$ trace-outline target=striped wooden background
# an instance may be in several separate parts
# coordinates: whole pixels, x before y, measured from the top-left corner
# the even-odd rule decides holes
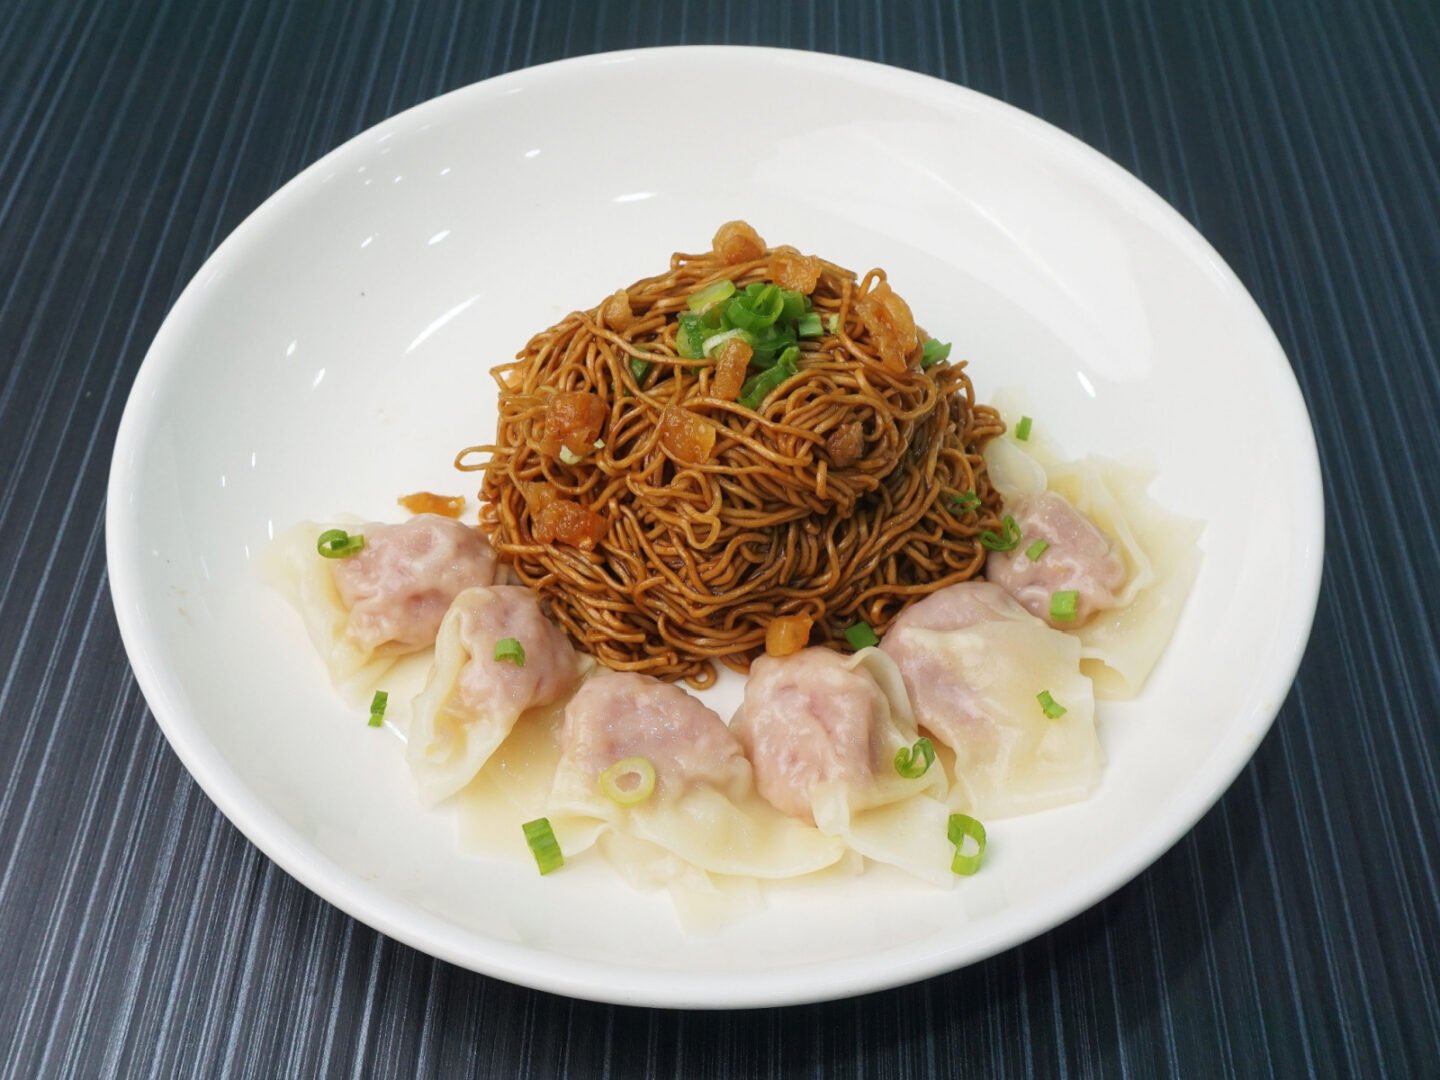
[[[415,1075],[578,1076],[1440,1076],[1440,660],[1435,625],[1440,593],[1440,92],[1440,12],[1432,0],[1138,3],[836,3],[543,0],[487,4],[282,0],[0,0],[0,1074],[6,1077]],[[965,971],[860,1000],[766,1012],[687,1014],[583,1004],[513,987],[434,961],[356,924],[279,873],[219,815],[170,754],[131,678],[108,600],[101,520],[108,458],[121,406],[145,349],[179,290],[219,241],[280,183],[329,149],[389,114],[453,87],[532,63],[599,50],[684,42],[775,44],[850,54],[936,74],[1017,104],[1076,134],[1139,175],[1200,227],[1253,291],[1294,363],[1319,433],[1329,508],[1329,556],[1312,647],[1273,733],[1221,805],[1150,871],[1103,904],[1046,936]]]

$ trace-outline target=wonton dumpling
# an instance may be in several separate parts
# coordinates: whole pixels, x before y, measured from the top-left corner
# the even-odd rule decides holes
[[[349,612],[348,635],[373,652],[413,652],[434,645],[441,622],[454,599],[467,588],[494,584],[497,573],[494,551],[479,530],[438,514],[420,514],[400,524],[369,523],[360,528],[366,544],[354,557],[326,560],[343,604]]]
[[[1082,645],[1082,669],[1094,680],[1096,692],[1103,697],[1132,697],[1138,693],[1170,640],[1198,570],[1201,523],[1174,515],[1156,505],[1145,491],[1154,477],[1151,470],[1095,457],[1072,463],[1043,464],[1051,456],[1040,446],[1024,448],[1007,436],[990,440],[984,451],[989,475],[1008,506],[1040,498],[1048,492],[1062,498],[1113,543],[1126,572],[1122,584],[1114,592],[1114,603],[1067,631],[1078,637]],[[1022,532],[1019,554],[1030,541]]]
[[[918,736],[899,672],[888,656],[872,648],[847,657],[818,646],[783,657],[760,656],[752,665],[743,705],[731,726],[751,761],[759,791],[774,807],[795,818],[815,822],[821,831],[841,838],[856,852],[943,885],[954,883],[950,865],[954,850],[946,835],[950,809],[943,801],[947,786],[942,767],[935,763],[918,779],[905,779],[895,769],[896,751],[912,748]]]
[[[880,687],[867,671],[829,649],[807,648],[784,657],[761,656],[753,663],[745,688],[745,701],[731,728],[751,761],[759,793],[784,814],[812,822],[811,789],[816,783],[837,782],[866,791],[883,778],[896,749],[914,744],[913,723],[906,715],[902,732]]]
[[[453,600],[463,589],[493,583],[496,572],[494,552],[479,531],[439,515],[421,514],[401,524],[346,524],[346,530],[365,537],[365,545],[357,554],[341,559],[324,558],[315,547],[326,526],[304,521],[277,538],[266,558],[270,575],[302,615],[313,643],[324,659],[337,686],[358,691],[372,686],[397,658],[433,645],[442,618]]]
[[[765,878],[791,877],[829,866],[843,856],[843,846],[815,829],[781,815],[756,795],[751,767],[738,743],[718,715],[680,687],[637,673],[603,672],[586,682],[567,705],[561,736],[561,757],[550,802],[550,815],[558,836],[579,835],[576,821],[599,821],[629,838],[612,849],[634,859],[639,851],[651,851],[662,865],[672,856],[687,866],[713,874]],[[655,791],[641,802],[622,806],[601,791],[600,775],[616,763],[630,757],[645,757],[655,769]],[[643,841],[650,847],[631,845],[628,839]]]
[[[469,589],[455,598],[439,629],[434,664],[423,692],[415,700],[406,754],[424,801],[434,802],[453,794],[474,778],[526,710],[556,703],[570,693],[582,674],[582,661],[563,632],[544,616],[534,593],[522,586],[492,586]],[[495,659],[496,644],[507,637],[517,640],[524,650],[524,663]]]
[[[988,580],[1001,586],[1028,611],[1057,629],[1073,629],[1083,625],[1098,611],[1119,606],[1119,593],[1128,575],[1114,543],[1058,493],[1046,491],[1032,497],[1023,497],[1005,506],[1018,525],[1023,541],[1008,551],[992,551],[986,558],[985,573]],[[1053,593],[1069,590],[1076,592],[1076,612],[1069,620],[1056,620],[1051,611]],[[1027,555],[1028,546],[1041,539],[1049,544],[1036,560]]]
[[[1085,798],[1099,781],[1104,758],[1094,728],[1094,700],[1090,680],[1080,672],[1080,642],[1073,636],[1051,628],[1025,610],[997,584],[971,580],[942,589],[905,610],[891,626],[879,648],[899,666],[917,721],[955,752],[955,772],[961,805],[984,818],[1026,813]],[[1037,695],[1047,691],[1067,712],[1055,720],[1046,715]]]

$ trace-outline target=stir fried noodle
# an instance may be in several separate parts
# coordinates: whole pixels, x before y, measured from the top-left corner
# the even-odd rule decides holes
[[[637,282],[534,336],[513,362],[498,367],[499,415],[496,443],[462,450],[456,466],[483,472],[481,526],[498,552],[578,645],[612,669],[638,671],[703,687],[714,681],[716,660],[742,672],[765,648],[767,629],[778,618],[813,619],[813,642],[834,642],[862,622],[880,634],[910,600],[977,575],[985,560],[980,534],[1001,528],[1000,499],[988,481],[979,447],[1004,429],[996,410],[977,403],[965,367],[915,325],[909,308],[877,268],[863,276],[787,247],[769,248],[743,221],[723,225],[710,252],[672,255],[668,272]]]

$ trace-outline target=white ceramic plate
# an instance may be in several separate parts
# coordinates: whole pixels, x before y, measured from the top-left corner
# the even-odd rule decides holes
[[[108,558],[118,620],[139,682],[176,753],[225,814],[288,873],[363,922],[438,957],[508,980],[584,998],[668,1006],[753,1006],[837,997],[902,983],[971,963],[1050,928],[1128,881],[1188,830],[1229,785],[1268,729],[1298,666],[1314,610],[1322,557],[1322,499],[1313,433],[1287,361],[1253,301],[1213,250],[1160,198],[1102,156],[1037,119],[971,91],[890,68],[814,54],[703,47],[596,56],[525,70],[455,92],[386,121],[314,164],[261,207],[216,251],[169,315],[139,373],[120,428],[108,494]],[[664,897],[634,894],[597,857],[541,880],[530,865],[459,856],[447,815],[418,807],[397,740],[372,730],[333,694],[295,616],[258,581],[253,562],[275,529],[342,511],[397,519],[394,497],[411,489],[470,490],[449,468],[454,452],[493,430],[493,392],[486,372],[559,317],[665,265],[670,251],[703,249],[719,222],[748,218],[771,243],[790,243],[858,270],[883,265],[925,326],[967,358],[982,395],[1015,389],[1045,431],[1073,453],[1151,454],[1161,503],[1206,522],[1203,569],[1170,650],[1139,701],[1100,712],[1109,766],[1100,792],[1084,805],[994,824],[985,869],[946,893],[879,871],[827,888],[787,893],[713,936],[684,935]],[[737,688],[714,692],[725,716]]]

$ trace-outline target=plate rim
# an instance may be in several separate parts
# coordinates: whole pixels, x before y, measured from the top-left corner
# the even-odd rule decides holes
[[[1313,629],[1324,559],[1324,502],[1318,448],[1298,380],[1282,346],[1249,290],[1198,230],[1147,184],[1102,152],[1034,114],[959,84],[903,68],[834,54],[762,46],[684,45],[630,49],[565,58],[493,76],[428,99],[359,132],[298,172],[248,214],[207,257],[170,308],[137,371],[118,427],[106,490],[106,555],[112,604],[132,672],[165,739],[204,793],[251,843],[308,890],[375,930],[447,962],[523,986],[600,1002],[673,1008],[751,1008],[825,1001],[899,986],[964,967],[1049,932],[1134,880],[1192,830],[1250,763],[1288,696]],[[1280,368],[1277,390],[1308,433],[1303,476],[1289,477],[1310,520],[1297,523],[1296,535],[1308,540],[1302,581],[1307,609],[1295,615],[1296,630],[1242,725],[1250,745],[1224,759],[1208,787],[1168,815],[1166,828],[1142,831],[1128,846],[1125,858],[1105,860],[1105,873],[1091,872],[1039,918],[1017,919],[1009,909],[963,945],[922,952],[901,948],[867,952],[861,965],[851,958],[790,966],[757,979],[750,973],[693,974],[640,968],[615,968],[595,961],[470,933],[469,939],[484,942],[483,957],[457,943],[468,939],[449,921],[384,895],[304,841],[247,787],[208,740],[196,738],[166,682],[172,677],[149,649],[139,561],[128,562],[123,538],[133,531],[124,496],[130,475],[126,462],[144,441],[148,398],[177,360],[165,347],[199,309],[206,287],[226,261],[331,163],[387,128],[413,123],[419,113],[447,109],[466,96],[497,92],[522,81],[628,62],[703,56],[723,61],[757,56],[843,78],[865,77],[900,91],[996,112],[1034,137],[1099,171],[1114,188],[1138,199],[1150,222],[1208,259],[1228,293],[1246,311]]]

